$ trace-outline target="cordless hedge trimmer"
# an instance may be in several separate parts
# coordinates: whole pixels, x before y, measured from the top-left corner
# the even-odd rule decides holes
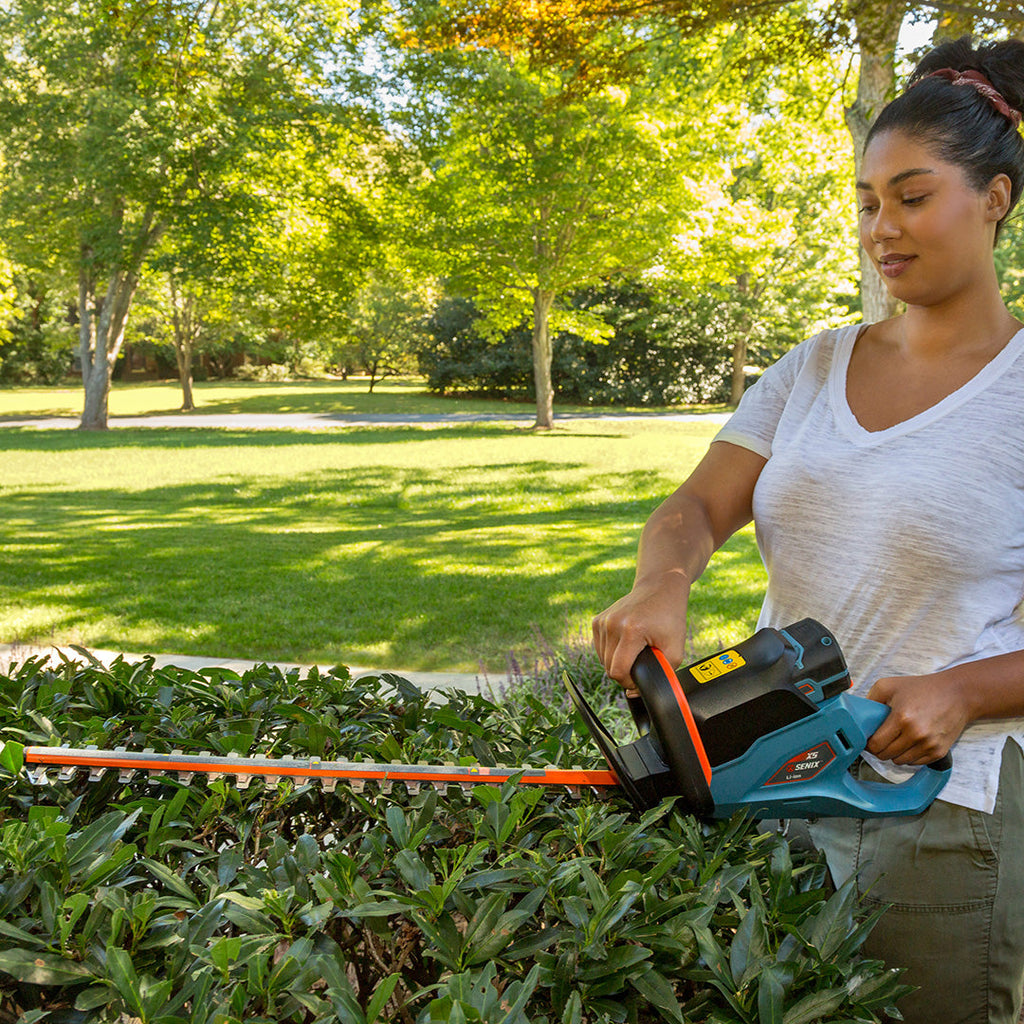
[[[631,669],[638,695],[628,701],[640,738],[618,746],[569,676],[565,685],[607,762],[605,769],[425,765],[327,761],[316,758],[280,758],[36,746],[23,750],[31,780],[44,784],[54,769],[64,781],[86,768],[92,781],[115,769],[126,783],[138,773],[172,775],[185,784],[196,774],[234,777],[239,788],[258,776],[271,783],[287,777],[300,784],[319,779],[328,790],[343,782],[358,790],[371,783],[386,791],[397,781],[413,791],[424,785],[465,787],[514,780],[518,785],[565,786],[572,790],[622,788],[639,811],[653,806],[665,797],[678,797],[685,809],[703,818],[726,817],[741,809],[756,817],[789,817],[907,815],[921,812],[943,788],[952,767],[948,755],[899,784],[858,780],[851,771],[889,707],[849,693],[850,676],[836,638],[818,622],[808,618],[782,629],[763,629],[742,643],[686,667],[678,676],[658,649],[646,647]]]

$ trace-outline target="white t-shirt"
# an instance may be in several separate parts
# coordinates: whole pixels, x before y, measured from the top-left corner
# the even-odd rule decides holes
[[[753,493],[756,539],[770,577],[759,625],[780,627],[809,615],[836,633],[849,666],[855,692],[864,693],[879,677],[936,672],[955,665],[1024,648],[1024,622],[1019,611],[1024,588],[1024,329],[968,383],[928,410],[886,430],[868,432],[857,422],[846,401],[847,367],[861,324],[819,334],[787,353],[752,386],[716,439],[745,447],[768,459]],[[995,803],[1003,744],[1011,736],[1024,747],[1024,718],[976,722],[967,728],[953,750],[953,773],[941,796],[946,801],[991,813]],[[911,770],[869,758],[883,776],[901,782]]]

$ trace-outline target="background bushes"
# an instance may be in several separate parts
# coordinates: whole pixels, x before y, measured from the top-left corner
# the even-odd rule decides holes
[[[707,295],[684,300],[661,296],[639,284],[626,283],[581,290],[572,297],[572,307],[596,315],[613,329],[607,343],[595,343],[568,332],[556,336],[551,374],[558,399],[579,404],[649,406],[727,401],[729,394],[732,346],[726,342],[741,328],[742,310],[721,296]],[[442,394],[459,391],[523,400],[534,397],[530,329],[525,324],[494,339],[480,331],[481,313],[466,299],[444,298],[428,321],[426,335],[416,355],[429,389]]]
[[[3,764],[0,818],[0,1020],[14,1022],[256,1022],[483,1021],[513,1024],[680,1021],[873,1021],[901,990],[895,971],[856,956],[869,924],[848,888],[830,895],[817,861],[792,855],[783,840],[735,821],[703,827],[667,803],[638,819],[621,796],[572,798],[561,790],[472,785],[466,790],[376,793],[270,781],[241,788],[233,780],[123,779],[113,772],[90,784],[83,775],[33,788],[19,771],[21,744],[53,743],[379,760],[544,764],[594,763],[592,751],[559,701],[524,692],[501,704],[455,691],[430,699],[403,680],[388,676],[353,682],[344,669],[302,677],[263,667],[240,676],[218,668],[198,673],[118,662],[111,668],[68,662],[54,669],[32,659],[0,676]]]
[[[66,307],[62,307],[55,295],[39,282],[18,277],[19,299],[15,310],[16,316],[0,330],[0,385],[15,384],[30,384],[51,385],[59,383],[71,369],[73,350],[77,344],[75,315]]]

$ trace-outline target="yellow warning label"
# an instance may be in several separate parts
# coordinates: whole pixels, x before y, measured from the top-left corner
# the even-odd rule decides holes
[[[744,665],[746,661],[734,650],[729,650],[718,654],[708,660],[689,667],[689,671],[699,683],[706,683]]]

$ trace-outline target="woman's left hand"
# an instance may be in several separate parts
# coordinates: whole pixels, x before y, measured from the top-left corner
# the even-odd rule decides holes
[[[867,698],[889,705],[890,713],[868,741],[867,750],[881,759],[904,765],[921,765],[930,763],[945,755],[970,721],[969,708],[956,681],[941,673],[930,675],[887,677],[877,680],[867,694]]]

